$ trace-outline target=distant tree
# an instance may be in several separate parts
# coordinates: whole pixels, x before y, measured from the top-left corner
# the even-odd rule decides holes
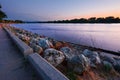
[[[0,4],[0,19],[1,21],[2,19],[7,17],[7,16],[1,9],[2,8]]]
[[[79,19],[79,23],[88,23],[88,20],[84,18],[80,18],[82,19]]]
[[[106,23],[111,23],[115,22],[114,19],[114,17],[112,16],[108,16],[110,17],[106,17],[105,20]]]
[[[120,23],[120,18],[118,16],[116,19],[115,17],[115,22],[118,23]]]
[[[88,22],[91,23],[95,23],[96,21],[96,17],[92,17],[88,19]]]
[[[23,21],[21,20],[16,20],[13,22],[18,23],[23,23]]]
[[[102,18],[97,18],[96,21],[96,23],[105,23],[105,19],[101,17]]]

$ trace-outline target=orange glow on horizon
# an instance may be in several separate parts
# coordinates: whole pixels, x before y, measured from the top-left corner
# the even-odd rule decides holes
[[[103,18],[107,17],[112,16],[116,18],[119,17],[120,19],[120,12],[116,12],[114,11],[112,12],[103,13],[95,14],[87,14],[78,16],[66,17],[63,18],[70,20],[71,19],[75,19],[86,18],[87,19],[93,17],[100,18],[98,17],[103,17]]]

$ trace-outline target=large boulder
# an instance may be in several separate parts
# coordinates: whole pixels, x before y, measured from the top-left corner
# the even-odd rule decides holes
[[[88,58],[83,55],[84,54],[79,54],[81,55],[77,55],[73,57],[69,62],[68,60],[68,67],[74,71],[75,72],[79,74],[82,74],[83,72],[88,70],[89,68],[89,62]]]
[[[66,60],[70,60],[74,55],[73,54],[73,50],[72,52],[71,48],[67,47],[63,47],[60,49],[61,53],[62,51],[65,56]]]
[[[101,60],[99,56],[98,52],[94,51],[91,51],[87,49],[86,48],[83,52],[83,56],[84,55],[89,58],[90,62],[90,66],[92,67],[96,67],[96,65],[101,63]]]
[[[42,47],[43,49],[52,48],[53,46],[53,45],[49,40],[44,38],[40,38],[38,42],[38,45]]]
[[[64,55],[62,52],[52,48],[48,48],[50,49],[46,49],[44,52],[43,57],[51,64],[56,67],[57,66],[64,61],[65,56]]]

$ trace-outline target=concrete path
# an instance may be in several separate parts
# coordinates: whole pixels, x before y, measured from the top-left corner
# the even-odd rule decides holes
[[[35,73],[31,66],[27,63],[26,63],[22,54],[14,44],[9,37],[5,31],[0,27],[0,80],[40,80],[35,74]],[[28,65],[25,65],[26,64]]]

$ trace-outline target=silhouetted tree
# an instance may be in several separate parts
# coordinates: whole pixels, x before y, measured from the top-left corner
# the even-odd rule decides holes
[[[105,23],[105,22],[104,18],[97,18],[96,21],[96,23]]]
[[[0,4],[0,19],[1,21],[2,19],[7,17],[7,16],[1,9],[2,8]]]
[[[96,17],[92,17],[88,19],[88,22],[91,23],[95,23],[96,21]]]

